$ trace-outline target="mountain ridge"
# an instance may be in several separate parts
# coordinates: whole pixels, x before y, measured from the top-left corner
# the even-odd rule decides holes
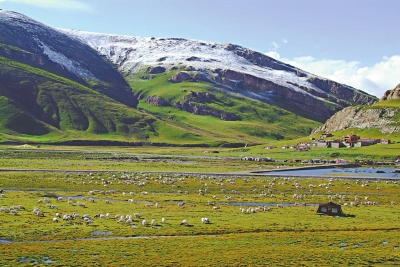
[[[125,36],[92,33],[52,28],[18,13],[0,10],[0,94],[4,113],[0,115],[0,140],[37,140],[44,142],[69,142],[73,140],[84,140],[100,142],[117,141],[127,143],[185,144],[190,145],[234,143],[239,139],[245,143],[261,143],[267,140],[291,139],[309,134],[314,127],[325,120],[336,111],[350,105],[373,103],[377,98],[354,88],[322,78],[243,47],[236,45],[186,39]]]
[[[339,110],[353,104],[371,104],[376,101],[376,98],[349,86],[327,80],[259,53],[237,45],[229,44],[224,44],[180,38],[163,38],[126,36],[59,29],[61,31],[89,45],[118,66],[121,72],[129,74],[134,73],[145,67],[163,66],[167,69],[186,65],[186,70],[197,71],[209,81],[256,99],[260,99],[274,103],[273,97],[278,97],[297,107],[301,108],[315,116],[322,116],[325,120]],[[317,106],[318,112],[313,112],[312,108],[302,105],[305,103],[311,103],[311,107]],[[264,88],[260,90],[254,89],[262,83]]]

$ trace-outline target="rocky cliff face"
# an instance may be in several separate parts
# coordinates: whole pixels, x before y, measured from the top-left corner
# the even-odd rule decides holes
[[[395,104],[388,105],[385,108],[384,100],[398,99],[400,95],[400,83],[395,89],[386,91],[379,104],[380,105],[348,107],[338,112],[328,119],[325,124],[314,129],[312,133],[323,131],[326,132],[332,132],[349,128],[356,128],[360,129],[371,128],[378,128],[382,133],[387,134],[400,131],[400,123],[396,115],[400,113],[400,107]]]
[[[381,101],[393,99],[397,99],[400,98],[400,83],[395,89],[391,90],[387,90],[384,95],[381,99]]]
[[[396,108],[372,108],[352,107],[348,107],[334,114],[325,124],[314,129],[311,133],[321,132],[319,131],[328,132],[333,132],[339,130],[344,130],[348,128],[356,128],[360,129],[371,128],[378,128],[382,133],[387,134],[396,132],[400,132],[400,126],[398,122],[394,117],[395,115],[399,114],[400,110]]]

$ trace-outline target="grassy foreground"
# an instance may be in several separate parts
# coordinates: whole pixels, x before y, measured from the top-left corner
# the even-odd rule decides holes
[[[16,214],[4,211],[0,213],[0,238],[1,266],[27,266],[36,265],[73,266],[119,266],[123,265],[158,266],[354,266],[394,266],[400,264],[398,231],[400,218],[398,205],[391,202],[400,203],[399,185],[396,181],[372,180],[353,180],[280,177],[246,177],[230,175],[211,175],[151,174],[132,171],[128,172],[40,172],[4,172],[0,173],[1,205],[7,208],[22,205],[26,209],[17,209]],[[333,217],[316,215],[317,204],[331,201],[343,204],[343,211],[356,217]],[[79,213],[79,217],[68,221],[58,218],[58,223],[52,222],[57,212],[61,215]],[[33,208],[38,208],[45,216],[37,216],[32,213]],[[84,214],[89,214],[92,222],[86,224],[82,218]],[[200,222],[203,217],[209,218],[210,224]],[[187,219],[188,225],[180,225],[183,219]],[[132,215],[132,222],[127,222],[127,215]],[[356,206],[344,206],[353,202]],[[140,218],[133,216],[139,212]],[[142,225],[144,219],[148,224]],[[163,224],[161,218],[166,218]],[[84,207],[77,202],[84,203]]]

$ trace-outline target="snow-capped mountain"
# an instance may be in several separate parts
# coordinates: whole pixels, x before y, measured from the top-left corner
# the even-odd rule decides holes
[[[236,45],[178,38],[166,38],[123,36],[52,28],[23,15],[10,11],[0,10],[0,105],[7,111],[0,115],[0,136],[2,130],[32,135],[52,133],[56,135],[69,136],[73,139],[83,131],[92,134],[115,134],[126,140],[161,140],[180,143],[185,139],[190,143],[217,143],[221,141],[236,142],[239,135],[246,142],[258,142],[269,139],[294,138],[306,134],[337,111],[354,104],[372,104],[377,98],[352,87],[322,78],[271,58],[261,53]],[[211,116],[204,120],[198,116]]]
[[[226,88],[252,98],[271,103],[277,103],[276,98],[298,108],[319,115],[326,119],[336,111],[353,104],[370,104],[377,100],[373,96],[346,85],[327,80],[284,63],[278,61],[260,53],[236,45],[177,38],[163,38],[124,36],[59,29],[60,31],[90,46],[118,66],[119,70],[124,73],[134,73],[144,68],[161,66],[167,69],[176,68],[182,66],[187,66],[189,70],[198,72],[210,82],[222,85]]]

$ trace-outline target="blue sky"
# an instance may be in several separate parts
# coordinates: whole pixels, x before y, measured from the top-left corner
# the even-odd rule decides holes
[[[350,85],[380,97],[386,90],[394,88],[400,81],[400,25],[398,21],[400,6],[400,1],[394,0],[219,0],[43,0],[0,0],[0,8],[22,13],[52,27],[117,34],[162,37],[178,37],[237,44],[266,54],[315,74]]]

